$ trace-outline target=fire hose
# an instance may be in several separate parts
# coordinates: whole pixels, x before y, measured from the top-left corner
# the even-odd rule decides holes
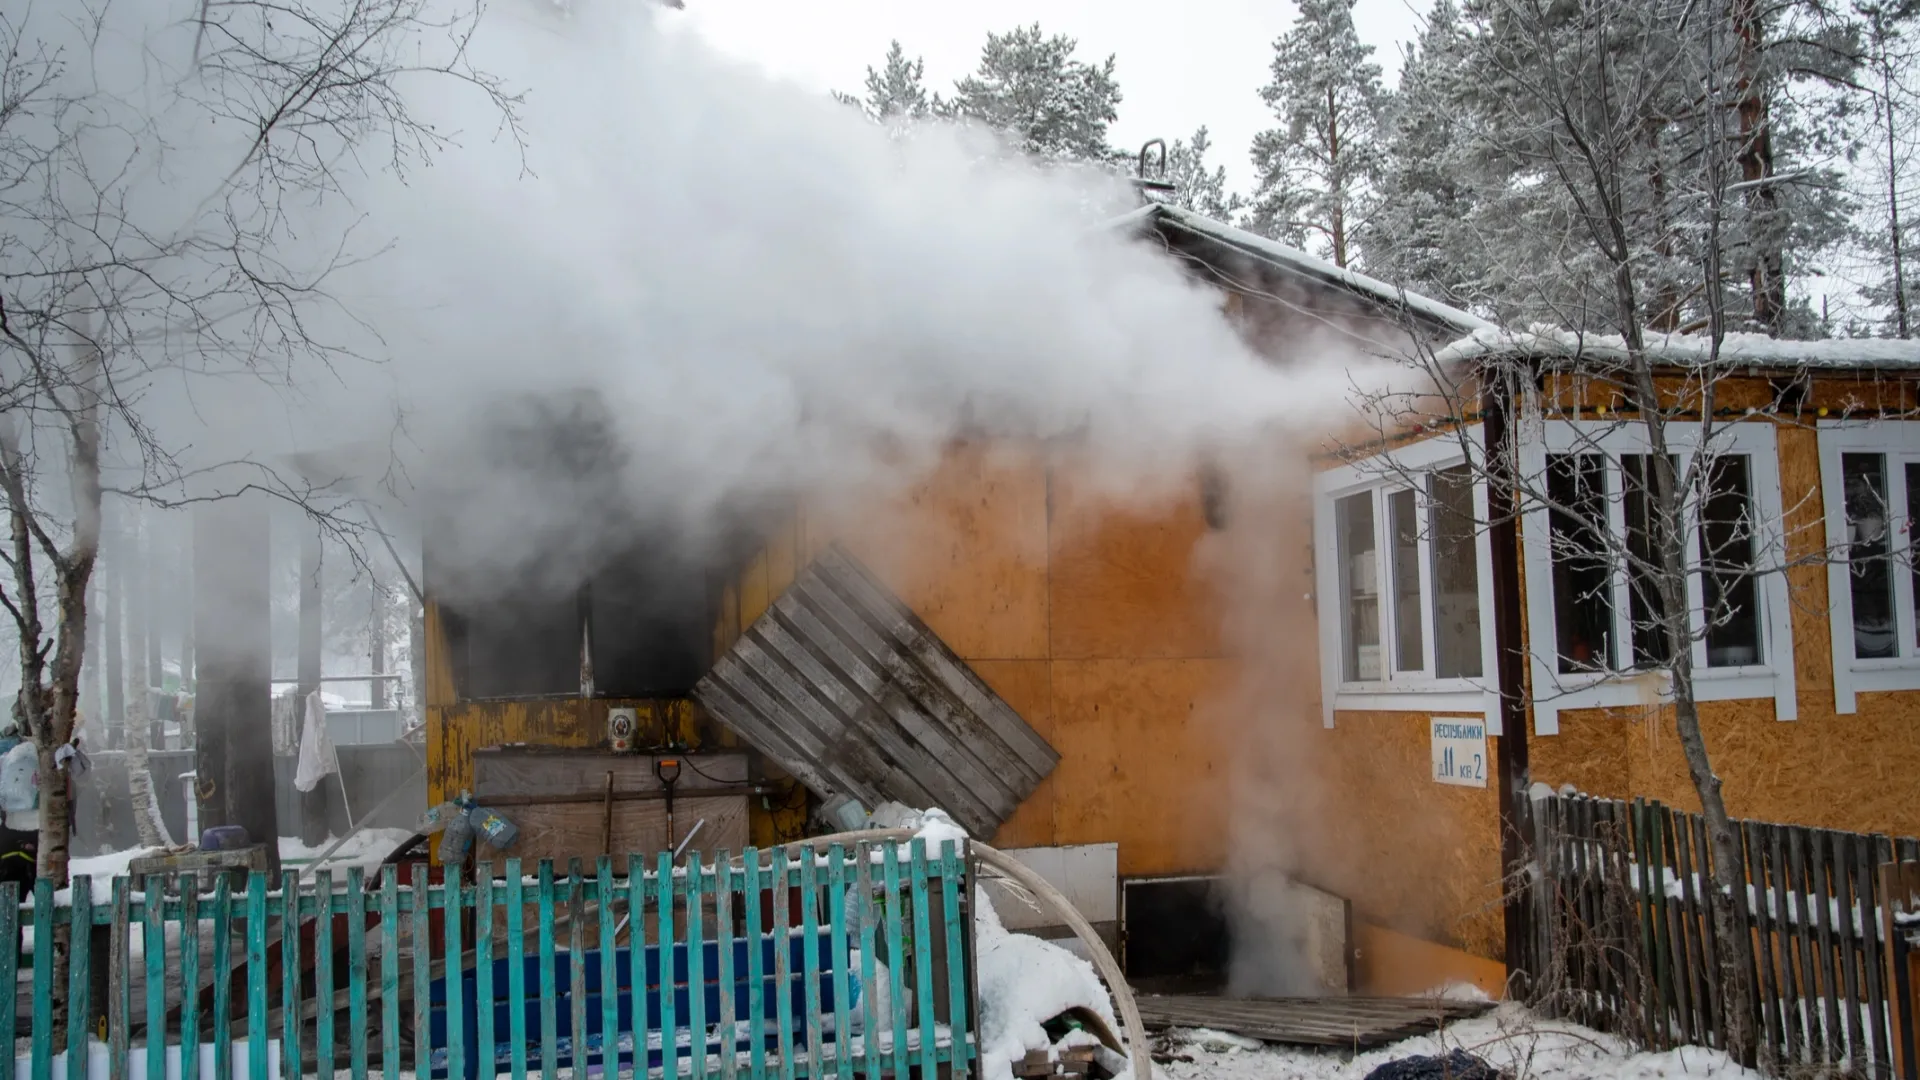
[[[981,842],[968,839],[970,850],[983,864],[1027,889],[1033,896],[1051,908],[1085,945],[1094,964],[1112,994],[1125,1031],[1133,1080],[1152,1080],[1150,1045],[1133,995],[1116,960],[1082,914],[1050,883],[1016,859]],[[809,845],[846,844],[864,841],[907,842],[919,835],[912,829],[873,829],[811,837],[804,842]]]

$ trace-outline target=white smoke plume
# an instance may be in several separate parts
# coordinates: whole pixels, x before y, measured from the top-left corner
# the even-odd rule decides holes
[[[1121,185],[1036,168],[995,151],[980,134],[934,126],[897,140],[844,107],[721,58],[692,36],[663,29],[654,4],[507,0],[486,11],[468,53],[474,66],[523,94],[524,144],[502,131],[496,105],[471,85],[439,75],[402,80],[412,109],[458,142],[400,177],[375,161],[341,161],[349,199],[289,207],[286,260],[347,254],[357,262],[327,279],[339,308],[314,331],[364,357],[266,384],[199,385],[182,372],[153,377],[147,408],[164,442],[205,459],[367,445],[399,452],[398,496],[447,493],[466,551],[507,568],[584,543],[581,524],[625,504],[697,536],[721,506],[743,500],[866,491],[912,480],[963,430],[1079,434],[1120,491],[1184,474],[1199,453],[1271,427],[1320,419],[1344,397],[1357,355],[1330,348],[1281,371],[1252,353],[1219,312],[1220,295],[1186,280],[1173,260],[1104,223],[1130,203]],[[501,466],[502,420],[552,408],[583,408],[604,421],[608,446],[569,449],[529,472]],[[233,132],[164,132],[173,177],[151,193],[155,220],[180,212],[165,201],[209,183]],[[146,38],[162,57],[192,47],[189,19]],[[616,473],[586,483],[572,453],[619,461]],[[147,79],[193,78],[176,65]]]

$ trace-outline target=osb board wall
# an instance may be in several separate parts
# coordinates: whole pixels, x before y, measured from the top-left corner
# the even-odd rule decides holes
[[[1502,948],[1497,797],[1495,787],[1473,788],[1438,784],[1431,780],[1430,713],[1340,711],[1309,762],[1321,775],[1323,829],[1309,849],[1307,864],[1318,885],[1353,900],[1356,917],[1481,956],[1499,956]],[[1489,739],[1488,777],[1497,776],[1497,746]]]
[[[795,547],[805,554],[837,541],[865,563],[1063,756],[1061,764],[992,838],[1001,847],[1117,841],[1123,875],[1216,869],[1222,861],[1224,756],[1200,719],[1207,703],[1226,680],[1214,611],[1195,565],[1195,546],[1207,532],[1196,478],[1155,498],[1122,501],[1078,481],[1040,446],[956,444],[929,478],[896,497],[853,508],[806,508]]]

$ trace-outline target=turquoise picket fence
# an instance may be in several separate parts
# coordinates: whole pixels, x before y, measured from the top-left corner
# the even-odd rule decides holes
[[[562,876],[546,860],[528,877],[517,859],[439,878],[423,866],[384,866],[372,881],[361,872],[282,875],[277,889],[266,876],[114,880],[103,904],[85,878],[75,878],[69,904],[44,880],[24,902],[0,885],[0,1015],[18,1012],[22,987],[31,987],[30,1076],[244,1078],[335,1074],[461,1078],[535,1075],[692,1077],[701,1080],[969,1076],[977,1063],[970,861],[950,840],[934,855],[918,839],[907,845],[794,846],[685,860],[603,857],[588,871],[575,859]],[[71,938],[67,985],[56,988],[43,945],[64,932]],[[73,1020],[56,1041],[53,1008],[61,995]],[[21,953],[22,929],[31,930],[31,956]]]

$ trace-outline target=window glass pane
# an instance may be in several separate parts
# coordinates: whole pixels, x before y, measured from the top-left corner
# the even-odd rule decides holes
[[[1343,617],[1343,674],[1346,681],[1371,681],[1383,678],[1379,637],[1379,594],[1372,492],[1341,498],[1336,503],[1336,523]]]
[[[1707,498],[1701,512],[1700,537],[1703,595],[1705,607],[1707,665],[1711,668],[1763,663],[1756,581],[1753,575],[1756,555],[1755,520],[1752,507],[1749,459],[1744,455],[1728,455],[1715,458],[1709,466]]]
[[[1843,494],[1847,526],[1848,560],[1856,658],[1889,658],[1898,655],[1893,609],[1885,459],[1881,454],[1842,454]]]
[[[1470,466],[1462,465],[1435,471],[1431,478],[1431,574],[1434,592],[1435,675],[1441,678],[1478,677],[1482,674],[1480,616],[1477,571],[1476,521],[1473,502],[1473,481]]]
[[[1387,496],[1389,517],[1392,530],[1392,562],[1394,597],[1393,615],[1396,671],[1418,671],[1424,668],[1418,550],[1419,527],[1415,492],[1411,488],[1392,492]]]
[[[1554,455],[1548,461],[1554,603],[1560,671],[1567,672],[1604,669],[1613,667],[1613,607],[1611,593],[1611,566],[1601,531],[1606,527],[1606,460],[1600,455]]]
[[[1649,455],[1626,455],[1622,457],[1623,497],[1628,558],[1627,562],[1633,666],[1637,668],[1660,668],[1668,665],[1668,651],[1661,621],[1665,615],[1665,605],[1658,586],[1658,574],[1664,558],[1655,546],[1651,515],[1655,504],[1655,478],[1652,472],[1653,457]]]

